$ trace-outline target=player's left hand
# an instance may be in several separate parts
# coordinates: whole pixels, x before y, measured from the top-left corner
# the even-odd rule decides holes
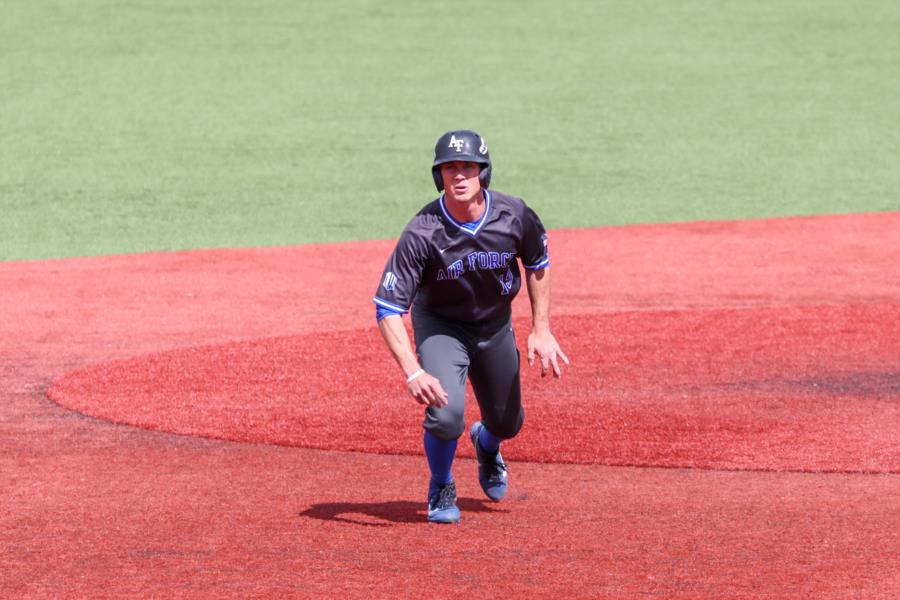
[[[561,358],[563,362],[568,365],[569,361],[567,357],[560,347],[557,341],[549,329],[537,331],[533,330],[529,335],[527,342],[527,355],[529,366],[533,365],[537,354],[541,363],[541,376],[545,377],[552,366],[554,377],[559,378],[562,374],[558,359]]]

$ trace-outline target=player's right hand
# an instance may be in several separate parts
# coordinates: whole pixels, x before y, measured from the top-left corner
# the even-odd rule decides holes
[[[441,385],[439,380],[426,372],[424,373],[408,384],[409,393],[421,404],[441,408],[447,405],[449,397]]]

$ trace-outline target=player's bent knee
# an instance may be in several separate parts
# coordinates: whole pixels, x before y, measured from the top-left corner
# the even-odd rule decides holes
[[[519,433],[524,423],[524,411],[521,410],[516,420],[512,422],[502,423],[485,423],[486,426],[489,432],[498,438],[505,440],[513,438]]]
[[[443,441],[451,441],[459,439],[462,435],[465,429],[464,425],[460,426],[444,424],[433,424],[430,426],[426,424],[425,429],[437,438]]]
[[[461,413],[457,415],[446,408],[440,409],[431,409],[427,412],[424,427],[427,431],[439,439],[446,441],[452,441],[460,438],[464,432],[465,428],[464,414]]]

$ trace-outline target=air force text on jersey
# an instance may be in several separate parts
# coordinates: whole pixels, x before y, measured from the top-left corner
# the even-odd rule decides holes
[[[510,261],[514,259],[516,254],[512,252],[489,252],[479,251],[470,253],[463,259],[457,260],[444,269],[438,270],[437,280],[457,279],[467,270],[471,272],[488,269],[492,270],[501,269],[508,269]]]

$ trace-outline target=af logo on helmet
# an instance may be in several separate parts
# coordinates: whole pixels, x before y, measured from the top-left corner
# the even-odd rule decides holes
[[[464,145],[465,141],[461,139],[458,140],[454,135],[452,135],[448,145],[448,147],[453,147],[456,152],[461,152]]]
[[[454,148],[457,153],[462,152],[465,143],[465,139],[457,139],[455,135],[451,135],[451,139],[449,140],[448,147]],[[484,138],[480,138],[480,146],[478,152],[483,155],[487,153],[488,149],[488,146]]]

